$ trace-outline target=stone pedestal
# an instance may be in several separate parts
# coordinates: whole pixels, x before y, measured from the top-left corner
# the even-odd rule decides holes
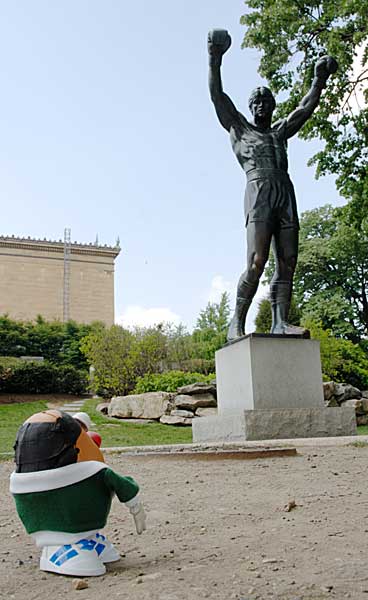
[[[319,346],[319,341],[308,340],[295,336],[284,336],[253,334],[243,337],[227,345],[216,353],[216,376],[217,384],[218,416],[193,419],[193,442],[206,442],[235,441],[352,435],[356,433],[355,411],[352,407],[342,408],[325,408],[324,404]]]

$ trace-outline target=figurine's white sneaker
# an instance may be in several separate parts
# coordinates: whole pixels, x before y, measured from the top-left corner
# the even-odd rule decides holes
[[[103,563],[109,563],[118,561],[121,557],[120,555],[114,546],[102,533],[97,533],[89,539],[93,540],[96,543],[95,550],[98,556]]]
[[[52,572],[63,575],[78,576],[99,576],[105,573],[106,569],[101,559],[95,551],[96,546],[96,542],[90,539],[82,539],[77,542],[72,544],[66,544],[62,546],[44,546],[40,560],[40,570]]]

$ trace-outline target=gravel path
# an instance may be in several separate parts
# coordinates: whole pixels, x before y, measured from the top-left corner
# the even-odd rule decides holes
[[[368,599],[367,541],[368,537],[368,504],[366,479],[368,447],[299,447],[297,456],[244,460],[201,460],[195,457],[108,455],[108,462],[117,472],[133,475],[140,484],[148,516],[148,529],[141,537],[135,534],[132,520],[126,508],[114,500],[106,532],[122,554],[122,560],[110,566],[104,577],[88,579],[88,589],[75,591],[72,579],[38,571],[38,553],[19,522],[8,489],[8,477],[13,467],[11,462],[0,463],[0,491],[3,499],[0,505],[0,598],[25,600],[42,600],[67,594],[70,599],[92,600],[111,599],[132,600],[257,600],[272,599],[277,600]],[[288,512],[284,509],[294,499],[297,506]]]

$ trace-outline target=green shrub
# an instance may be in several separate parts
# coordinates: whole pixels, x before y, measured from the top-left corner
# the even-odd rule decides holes
[[[64,323],[57,321],[47,321],[40,316],[33,322],[29,321],[22,322],[10,319],[7,315],[1,315],[0,320],[0,354],[9,357],[32,356],[43,356],[47,361],[57,365],[64,364],[71,365],[78,369],[87,369],[87,362],[80,350],[81,339],[96,329],[103,327],[100,323],[87,324],[81,324],[71,321]]]
[[[79,395],[85,393],[88,387],[88,377],[87,372],[77,369],[69,365],[62,365],[59,367],[57,367],[57,388],[59,393],[66,393],[75,395]]]
[[[0,392],[10,393],[43,394],[54,393],[81,394],[87,389],[87,374],[70,366],[57,366],[46,362],[38,363],[26,362],[9,368],[0,367]]]
[[[199,373],[205,375],[210,375],[214,373],[215,369],[215,359],[190,358],[192,359],[183,360],[180,366],[179,370],[181,369],[186,372],[192,372]]]
[[[178,387],[198,382],[211,382],[215,377],[214,373],[206,375],[199,373],[194,373],[179,371],[169,371],[164,373],[147,374],[138,378],[133,393],[137,394],[156,391],[160,391],[175,392]]]
[[[354,343],[349,340],[334,337],[329,330],[324,330],[321,325],[310,320],[306,320],[302,323],[311,331],[311,337],[320,341],[320,348],[323,378],[325,381],[332,380],[336,382],[341,382],[348,383],[362,390],[368,388],[368,353],[359,345]]]
[[[11,368],[18,365],[23,364],[23,360],[19,358],[14,356],[0,356],[0,368]]]

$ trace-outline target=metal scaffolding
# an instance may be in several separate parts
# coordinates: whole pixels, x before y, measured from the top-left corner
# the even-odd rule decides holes
[[[63,293],[63,321],[65,322],[69,321],[70,317],[70,274],[71,240],[71,228],[64,228],[64,270]]]

